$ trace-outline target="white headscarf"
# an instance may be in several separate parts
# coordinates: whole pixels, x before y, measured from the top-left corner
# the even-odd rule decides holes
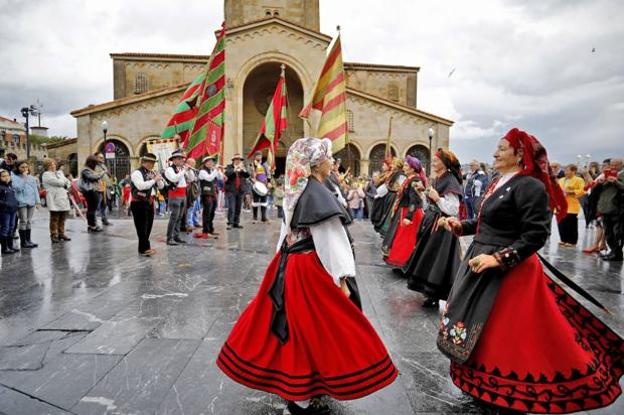
[[[288,233],[290,230],[290,224],[297,202],[307,185],[313,167],[322,163],[326,160],[332,158],[332,141],[327,138],[322,139],[314,138],[301,138],[294,142],[289,149],[286,162],[286,173],[284,207],[285,222]]]

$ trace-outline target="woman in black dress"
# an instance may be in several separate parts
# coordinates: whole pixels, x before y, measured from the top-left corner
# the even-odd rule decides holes
[[[567,209],[560,187],[554,185],[549,176],[546,152],[537,139],[518,129],[512,129],[499,143],[494,156],[494,166],[501,175],[490,185],[482,202],[478,218],[461,222],[454,218],[442,219],[439,224],[456,235],[476,235],[459,269],[440,324],[438,348],[451,359],[451,377],[456,386],[477,399],[505,410],[538,413],[567,413],[603,407],[612,403],[621,393],[619,381],[624,369],[624,340],[598,319],[545,274],[536,252],[543,247],[548,238],[553,210],[563,215]]]
[[[457,158],[451,151],[440,149],[433,158],[432,166],[434,177],[432,187],[425,190],[425,194],[429,203],[419,229],[416,246],[407,264],[402,270],[408,278],[408,288],[422,293],[426,296],[422,307],[436,308],[440,299],[446,300],[461,259],[459,241],[454,235],[439,228],[437,224],[439,218],[458,215],[462,193],[460,164]]]
[[[385,236],[391,223],[393,214],[393,209],[397,196],[406,177],[403,170],[404,163],[402,159],[394,158],[392,162],[391,174],[386,184],[388,193],[384,198],[381,214],[379,222],[375,226],[375,230],[383,237]]]

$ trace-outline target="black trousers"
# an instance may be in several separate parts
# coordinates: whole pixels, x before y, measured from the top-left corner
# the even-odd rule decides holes
[[[149,239],[152,229],[154,218],[154,207],[153,202],[141,201],[132,201],[130,206],[138,238],[138,252],[143,253],[151,248]]]
[[[267,215],[266,217],[268,202],[268,195],[261,196],[256,193],[252,191],[253,202],[252,203],[253,216],[253,220],[257,220],[258,214],[258,207],[261,211],[261,218],[262,222],[267,222]]]
[[[227,192],[226,195],[228,206],[228,217],[227,219],[228,225],[240,225],[240,216],[244,194],[240,193]]]
[[[624,243],[624,233],[622,228],[624,224],[620,215],[616,214],[614,215],[603,215],[603,223],[605,234],[605,238],[608,245],[612,253],[618,256],[622,256],[622,251]]]
[[[569,213],[558,225],[559,232],[561,241],[567,243],[576,245],[578,241],[578,214],[573,214]]]
[[[88,226],[93,228],[97,226],[96,217],[96,212],[98,208],[100,201],[100,196],[98,192],[93,190],[84,192],[83,193],[87,203],[87,218]]]
[[[217,198],[212,196],[202,196],[202,221],[203,233],[214,233],[214,227],[213,223],[217,206]]]

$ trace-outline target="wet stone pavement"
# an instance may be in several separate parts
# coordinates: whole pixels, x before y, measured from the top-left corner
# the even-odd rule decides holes
[[[285,402],[276,396],[247,389],[229,380],[214,366],[218,350],[237,318],[258,287],[278,237],[277,221],[270,225],[251,225],[246,214],[245,230],[226,231],[221,215],[218,219],[219,240],[190,240],[189,246],[169,247],[164,244],[165,220],[156,220],[152,241],[159,254],[151,259],[137,256],[134,229],[129,219],[113,220],[114,225],[101,234],[87,235],[85,223],[77,219],[68,221],[70,243],[51,246],[46,231],[47,220],[45,210],[37,213],[33,235],[40,248],[0,259],[0,413],[9,415],[66,414],[229,414],[288,414]],[[480,409],[452,385],[447,374],[449,363],[436,349],[437,311],[421,309],[422,297],[407,290],[405,282],[385,267],[379,256],[380,239],[366,222],[354,224],[359,278],[365,313],[381,335],[401,373],[397,381],[384,390],[361,400],[332,403],[333,413],[341,415],[362,414],[454,414],[481,413]],[[598,314],[620,333],[624,335],[623,264],[607,264],[576,249],[559,249],[555,232],[544,255],[610,308],[614,315]],[[590,414],[624,414],[624,398],[620,398],[613,406]],[[594,236],[591,231],[580,235],[584,244]]]

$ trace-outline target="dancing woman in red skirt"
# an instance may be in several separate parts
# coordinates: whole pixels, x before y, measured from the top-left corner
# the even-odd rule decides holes
[[[427,187],[427,180],[420,161],[418,158],[408,155],[405,160],[403,170],[407,177],[402,186],[394,206],[394,215],[389,229],[384,239],[382,249],[386,263],[396,268],[401,268],[405,266],[414,250],[416,244],[418,231],[423,217],[423,201],[419,193]]]
[[[304,138],[298,140],[290,147],[286,163],[286,193],[284,203],[285,220],[282,226],[278,251],[270,264],[257,294],[238,320],[218,356],[217,364],[223,372],[235,381],[254,389],[276,394],[287,400],[290,412],[294,414],[319,414],[328,412],[328,406],[321,403],[319,396],[328,395],[340,400],[356,399],[372,393],[392,383],[398,373],[383,343],[361,310],[358,292],[354,279],[356,269],[351,243],[345,226],[349,220],[348,214],[338,200],[323,184],[332,167],[331,141],[327,139]]]
[[[440,224],[459,235],[476,235],[456,276],[440,326],[438,348],[451,359],[451,377],[456,386],[475,398],[505,410],[536,413],[567,413],[609,406],[621,393],[619,383],[624,367],[624,340],[566,292],[559,284],[546,275],[536,252],[543,247],[549,237],[551,210],[564,215],[567,208],[560,188],[550,179],[546,152],[537,139],[518,129],[512,129],[499,143],[494,156],[494,167],[502,174],[490,186],[482,202],[478,219],[459,222],[456,218],[441,219]]]

